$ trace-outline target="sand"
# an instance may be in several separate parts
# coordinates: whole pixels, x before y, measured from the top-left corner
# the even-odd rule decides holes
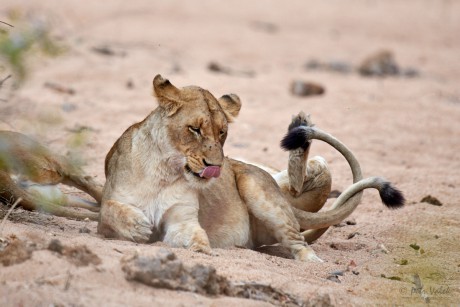
[[[307,305],[425,305],[429,299],[432,305],[451,305],[460,303],[460,214],[458,209],[460,180],[460,92],[458,86],[460,79],[460,3],[453,1],[242,1],[221,2],[213,1],[50,1],[3,0],[0,17],[12,8],[45,18],[50,22],[54,33],[67,48],[67,52],[56,58],[35,57],[29,62],[30,76],[18,90],[10,92],[7,81],[0,93],[0,128],[28,133],[62,154],[70,153],[85,162],[85,171],[104,182],[104,158],[113,143],[128,126],[143,119],[157,105],[151,94],[151,81],[158,72],[178,86],[198,85],[218,96],[229,93],[238,93],[243,103],[240,115],[232,126],[224,149],[227,155],[270,165],[280,169],[286,168],[288,155],[278,147],[292,115],[302,110],[309,113],[317,126],[342,140],[358,157],[365,176],[383,175],[404,192],[408,203],[402,210],[392,211],[383,207],[376,191],[365,191],[362,203],[349,219],[357,224],[332,228],[312,246],[325,263],[301,263],[284,257],[238,248],[216,250],[217,257],[170,248],[186,266],[200,263],[214,266],[218,273],[233,282],[254,282],[269,285],[297,297]],[[162,243],[147,245],[115,240],[106,240],[97,235],[95,222],[75,221],[17,209],[6,222],[0,237],[12,239],[12,235],[32,246],[30,258],[19,264],[0,266],[0,306],[144,306],[263,306],[267,302],[222,296],[216,297],[155,288],[125,279],[119,260],[135,253],[150,255],[167,246]],[[418,76],[363,77],[354,70],[366,57],[382,49],[390,50],[401,68],[418,70]],[[310,154],[323,156],[329,163],[333,177],[333,188],[342,191],[351,183],[351,175],[345,160],[330,146],[314,141]],[[70,247],[86,245],[101,261],[79,266],[61,254],[45,249],[53,238]],[[295,79],[324,85],[325,94],[309,97],[291,95],[290,86]],[[347,73],[334,72],[329,69],[306,69],[305,65],[313,59],[325,63],[346,63],[354,69]],[[333,280],[327,279],[332,272],[345,270],[352,260],[356,265],[353,272],[347,271]],[[73,89],[74,94],[57,91],[47,86],[47,82]],[[437,206],[420,201],[427,195],[435,196],[443,205]],[[208,68],[211,61],[224,67],[224,72],[212,71]],[[424,293],[418,289],[413,275],[420,276]],[[102,54],[93,49],[107,47],[113,54]],[[77,138],[74,131],[86,127],[83,137]]]

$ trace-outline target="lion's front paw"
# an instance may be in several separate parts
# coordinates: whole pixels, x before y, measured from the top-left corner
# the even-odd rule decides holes
[[[193,243],[190,247],[190,251],[191,250],[195,252],[198,252],[213,256],[217,256],[217,252],[216,254],[209,245],[197,243]]]
[[[145,216],[139,216],[139,217],[132,219],[134,220],[130,223],[133,225],[130,229],[130,235],[132,238],[132,240],[138,243],[144,243],[148,242],[152,234],[152,228],[153,226],[148,220]]]
[[[113,201],[110,201],[104,205],[101,211],[101,217],[98,229],[102,230],[106,228],[111,230],[116,238],[133,241],[139,243],[143,243],[148,242],[152,234],[152,225],[148,219],[140,209]]]
[[[309,247],[305,247],[301,249],[295,254],[295,259],[298,260],[306,262],[316,262],[323,263],[324,261],[316,255],[314,251]]]
[[[204,230],[200,228],[196,230],[191,240],[193,242],[192,243],[189,248],[193,251],[203,253],[209,255],[217,255],[212,249],[209,242],[207,235]]]

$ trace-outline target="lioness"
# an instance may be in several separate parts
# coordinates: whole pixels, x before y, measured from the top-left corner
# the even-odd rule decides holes
[[[102,196],[102,185],[90,176],[86,175],[81,169],[64,156],[57,154],[31,138],[20,133],[9,131],[0,131],[0,202],[13,203],[17,200],[21,200],[19,205],[30,210],[43,210],[56,215],[79,219],[89,218],[95,220],[98,216],[98,212],[82,212],[69,209],[65,206],[84,208],[94,211],[99,211],[99,206]],[[61,192],[57,185],[61,183],[75,187],[89,194],[95,199],[96,203],[87,201],[74,196],[67,195]]]
[[[161,240],[174,247],[183,247],[210,254],[212,247],[244,246],[251,248],[266,244],[280,243],[290,250],[295,259],[321,261],[306,242],[316,239],[330,226],[344,218],[352,212],[359,202],[362,190],[371,187],[379,189],[383,200],[389,207],[401,207],[404,200],[400,192],[378,177],[361,181],[361,171],[355,158],[345,146],[330,136],[313,127],[309,118],[301,113],[293,119],[283,145],[290,153],[288,170],[280,172],[229,158],[224,156],[223,148],[228,132],[228,125],[238,115],[241,105],[240,99],[234,94],[224,95],[218,100],[208,91],[196,86],[177,88],[158,74],[153,81],[154,93],[160,105],[142,121],[129,127],[112,147],[106,158],[105,170],[107,179],[103,191],[98,232],[106,236],[141,242]],[[331,189],[331,178],[325,159],[318,157],[308,160],[308,154],[311,138],[319,138],[330,143],[344,154],[352,167],[355,183],[340,196],[330,211],[316,213],[324,204]]]

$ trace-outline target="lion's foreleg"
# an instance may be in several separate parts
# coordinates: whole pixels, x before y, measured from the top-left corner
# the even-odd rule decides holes
[[[210,243],[207,235],[204,229],[200,225],[198,219],[198,205],[192,204],[175,204],[166,210],[160,223],[160,228],[163,229],[164,233],[163,241],[171,246],[188,248],[194,251],[208,254],[212,254]]]

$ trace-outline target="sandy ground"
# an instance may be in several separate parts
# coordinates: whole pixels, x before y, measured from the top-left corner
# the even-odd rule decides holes
[[[423,305],[452,305],[460,303],[460,215],[459,211],[460,163],[460,91],[458,85],[460,81],[460,3],[455,1],[230,1],[90,1],[50,1],[2,0],[0,17],[13,8],[45,17],[51,22],[54,31],[68,47],[68,51],[56,59],[35,59],[31,65],[32,73],[25,84],[0,104],[0,128],[31,134],[60,153],[75,152],[85,160],[87,172],[104,181],[103,160],[114,142],[128,126],[143,119],[157,104],[151,96],[151,80],[159,72],[178,86],[198,85],[219,96],[233,91],[241,97],[243,105],[239,118],[231,127],[225,149],[227,155],[267,164],[281,169],[286,167],[287,156],[278,145],[293,114],[302,110],[311,114],[317,126],[331,133],[348,145],[360,160],[365,176],[381,175],[392,181],[404,192],[408,202],[404,209],[393,212],[382,207],[376,191],[367,191],[360,206],[350,218],[357,224],[332,228],[313,245],[324,264],[300,263],[290,259],[242,249],[217,250],[219,256],[209,256],[180,249],[172,249],[186,265],[201,263],[214,266],[219,274],[234,282],[247,281],[270,285],[297,297],[307,304],[340,305]],[[209,297],[191,293],[158,289],[125,280],[119,259],[135,252],[151,255],[165,244],[141,245],[129,242],[103,239],[96,235],[96,222],[81,222],[17,210],[6,223],[1,236],[6,238],[12,235],[41,247],[56,238],[67,246],[85,245],[102,260],[100,264],[77,266],[62,256],[45,249],[35,251],[30,259],[20,264],[0,267],[0,306],[99,306],[104,305],[155,306],[256,306],[268,304],[260,301],[225,297]],[[356,67],[365,57],[381,49],[391,49],[399,65],[420,71],[417,77],[368,78],[353,72],[345,74],[322,70],[307,70],[304,65],[313,58],[321,62],[342,61]],[[343,190],[352,180],[346,161],[332,148],[315,141],[310,154],[326,157],[333,174],[333,189]],[[296,79],[321,83],[327,91],[323,96],[295,97],[289,91],[290,83]],[[71,129],[88,126],[83,145],[71,147],[75,135]],[[335,281],[327,279],[331,272],[345,269],[352,260],[356,263],[355,273],[346,272]],[[44,86],[45,82],[53,82],[76,90],[74,95],[57,92]],[[231,74],[209,71],[208,66],[211,60],[231,69]],[[420,201],[427,194],[438,198],[443,206],[436,206]],[[102,55],[92,49],[106,45],[115,55]],[[417,292],[414,275],[419,275],[426,297]],[[90,233],[79,232],[86,226]]]

